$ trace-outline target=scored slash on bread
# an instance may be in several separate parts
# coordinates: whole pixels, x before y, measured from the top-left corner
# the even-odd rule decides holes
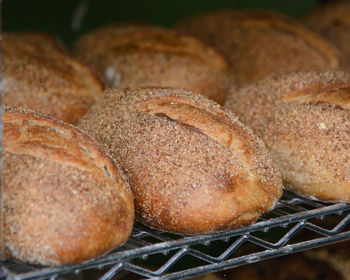
[[[97,99],[102,93],[102,85],[92,73],[88,67],[63,52],[59,44],[52,38],[48,35],[34,32],[26,33],[5,33],[2,42],[2,65],[3,83],[2,100],[4,104],[20,107],[25,107],[34,110],[40,111],[53,117],[69,123],[75,123]]]
[[[227,70],[228,66],[226,61],[213,49],[190,36],[186,36],[173,30],[155,26],[145,25],[111,24],[83,35],[73,44],[73,51],[78,56],[86,56],[92,53],[97,55],[102,54],[107,50],[112,50],[116,53],[121,52],[133,51],[141,50],[149,50],[174,53],[186,56],[194,57],[199,61],[209,66],[222,70]]]
[[[173,30],[154,26],[131,24],[112,24],[97,29],[83,35],[73,44],[73,54],[91,67],[104,83],[106,87],[122,88],[131,87],[161,86],[191,89],[211,98],[220,103],[224,103],[225,95],[230,85],[227,74],[228,66],[224,58],[213,49],[195,38],[181,34]]]
[[[338,68],[339,58],[337,53],[330,44],[318,35],[309,30],[296,21],[279,13],[268,11],[240,10],[231,10],[229,11],[219,11],[201,15],[180,21],[177,25],[177,29],[183,32],[197,37],[217,49],[226,58],[229,63],[233,80],[238,84],[243,84],[256,81],[273,74],[278,74],[301,70],[330,70]]]
[[[106,91],[102,97],[79,122],[78,126],[98,141],[121,167],[128,177],[134,196],[137,219],[152,227],[172,232],[193,234],[217,231],[235,228],[253,222],[262,214],[272,209],[282,194],[282,189],[280,176],[268,155],[262,142],[258,139],[234,116],[206,98],[186,90],[163,88],[145,88],[143,89],[111,89]]]
[[[350,98],[350,74],[338,71],[340,72],[303,72],[266,79],[258,83],[237,89],[232,89],[225,106],[239,115],[241,120],[255,131],[264,141],[279,169],[285,183],[293,190],[309,196],[328,201],[337,201],[350,202],[350,114],[349,110]]]
[[[122,244],[128,239],[132,229],[134,217],[134,210],[133,199],[127,181],[122,173],[100,147],[89,137],[72,126],[55,120],[37,113],[23,109],[3,107],[3,157],[2,180],[2,202],[3,232],[0,241],[4,250],[3,254],[5,258],[15,258],[25,262],[47,265],[59,265],[80,262],[96,257]]]
[[[289,102],[308,103],[325,104],[343,109],[350,110],[350,82],[329,83],[325,82],[321,82],[319,83],[315,83],[297,90],[292,91],[282,98],[285,101]]]

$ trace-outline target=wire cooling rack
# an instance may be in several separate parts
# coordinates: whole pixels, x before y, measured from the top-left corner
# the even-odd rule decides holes
[[[350,239],[350,205],[343,203],[333,204],[316,201],[286,191],[274,210],[263,216],[253,225],[235,230],[205,235],[191,236],[172,234],[148,228],[140,224],[135,225],[131,238],[125,245],[103,256],[85,263],[59,267],[42,267],[25,264],[15,261],[4,261],[1,266],[2,272],[2,279],[48,279],[52,280],[73,279],[98,279],[102,280],[117,279],[182,279],[193,276],[222,270],[260,261],[265,259],[289,254]]]
[[[0,255],[0,280],[48,279],[53,280],[66,280],[97,279],[101,280],[120,279],[183,279],[189,277],[227,269],[267,259],[314,248],[350,239],[350,205],[342,203],[333,204],[316,201],[286,191],[274,210],[266,215],[262,216],[257,222],[250,226],[231,231],[205,235],[191,236],[172,234],[148,228],[140,224],[135,225],[130,239],[125,245],[110,252],[103,256],[81,264],[57,267],[44,267],[26,264],[13,260],[2,260]],[[2,134],[1,127],[1,110],[0,113],[0,143]],[[0,21],[0,44],[1,42],[1,19]],[[1,92],[1,74],[0,70],[0,94]],[[1,181],[0,183],[0,198],[1,196]],[[0,171],[1,169],[1,155],[0,157]],[[1,14],[1,4],[0,0],[0,16]]]

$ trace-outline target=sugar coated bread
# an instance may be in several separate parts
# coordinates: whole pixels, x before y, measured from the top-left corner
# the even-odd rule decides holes
[[[281,14],[275,12],[246,10],[228,10],[208,13],[184,20],[178,23],[177,28],[184,33],[196,36],[215,48],[222,53],[229,63],[232,74],[232,77],[236,84],[243,84],[256,81],[273,74],[278,74],[301,70],[329,70],[338,68],[338,57],[336,51],[323,39],[318,35],[304,27],[295,20]]]
[[[72,126],[23,109],[16,109],[5,107],[3,114],[3,133],[2,204],[2,235],[0,241],[4,247],[3,257],[8,258],[13,258],[30,263],[48,265],[57,265],[74,263],[84,261],[100,255],[123,243],[128,239],[133,225],[134,209],[132,195],[125,177],[112,161],[93,140]]]
[[[332,1],[328,3],[323,5],[322,5],[310,13],[304,16],[304,23],[313,30],[320,33],[321,35],[331,43],[336,46],[339,52],[340,61],[340,65],[342,69],[350,70],[350,1]]]
[[[324,200],[350,202],[350,81],[350,73],[340,72],[304,72],[266,79],[258,83],[247,86],[240,89],[233,89],[225,106],[238,114],[243,122],[252,128],[264,141],[279,169],[286,184],[294,191]]]
[[[102,93],[102,85],[92,73],[89,68],[66,54],[58,41],[50,35],[32,32],[27,33],[5,33],[2,42],[2,77],[3,81],[2,102],[7,105],[25,107],[34,110],[40,111],[57,119],[70,123],[75,123],[97,99]]]
[[[262,214],[272,209],[280,197],[282,192],[280,176],[268,155],[263,143],[233,115],[205,97],[185,90],[166,88],[146,88],[144,89],[115,89],[107,90],[102,97],[79,122],[78,126],[97,140],[120,166],[127,175],[134,195],[137,219],[152,227],[172,232],[193,234],[231,229],[253,222]]]
[[[166,87],[185,88],[198,92],[218,102],[223,103],[230,84],[227,73],[229,67],[223,57],[210,47],[194,38],[179,33],[173,30],[147,25],[125,24],[112,24],[92,31],[81,36],[75,43],[73,47],[73,53],[92,68],[104,83],[106,87],[122,88],[131,87],[166,86]]]

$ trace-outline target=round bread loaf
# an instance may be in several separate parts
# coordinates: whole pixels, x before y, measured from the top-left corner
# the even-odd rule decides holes
[[[131,233],[134,217],[134,208],[132,195],[124,176],[97,144],[84,134],[71,126],[38,114],[20,109],[13,109],[5,107],[3,114],[3,129],[2,208],[2,235],[0,240],[4,248],[3,257],[8,258],[13,258],[30,263],[48,265],[57,265],[81,262],[98,256],[125,242]]]
[[[230,85],[227,74],[228,66],[225,60],[215,50],[194,38],[180,34],[172,30],[154,26],[125,24],[116,24],[103,27],[81,36],[75,43],[73,47],[73,54],[90,66],[103,82],[106,87],[120,88],[131,87],[166,86],[166,87],[185,88],[198,92],[214,100],[219,103],[223,104],[227,92]]]
[[[252,128],[264,141],[279,169],[286,184],[294,191],[328,201],[339,201],[350,202],[350,80],[350,74],[342,72],[310,72],[306,73],[299,73],[273,78],[269,78],[262,81],[237,90],[233,89],[229,96],[226,107],[238,114],[243,122]]]
[[[350,1],[333,1],[323,5],[313,11],[305,16],[304,19],[305,24],[313,30],[320,33],[323,36],[330,42],[337,47],[339,51],[340,63],[341,68],[348,70],[350,70]]]
[[[334,49],[324,40],[319,36],[308,30],[296,21],[283,15],[274,12],[247,10],[231,10],[225,11],[214,12],[183,20],[177,24],[177,29],[187,34],[194,35],[215,48],[224,55],[230,66],[233,81],[237,84],[242,84],[257,81],[272,74],[278,74],[301,70],[330,70],[338,68],[338,56]]]
[[[79,122],[78,126],[98,141],[127,174],[135,200],[136,218],[142,222],[152,227],[172,232],[193,234],[231,229],[253,222],[262,214],[272,209],[282,194],[282,189],[280,176],[271,161],[262,142],[258,139],[230,113],[206,98],[186,90],[166,88],[148,88],[144,89],[121,89],[107,90],[102,97]]]
[[[50,115],[55,118],[70,123],[75,123],[97,99],[102,93],[102,85],[87,67],[71,57],[65,54],[59,43],[54,38],[44,34],[36,33],[5,33],[2,42],[2,77],[3,81],[2,102],[12,106],[18,106],[40,111]]]

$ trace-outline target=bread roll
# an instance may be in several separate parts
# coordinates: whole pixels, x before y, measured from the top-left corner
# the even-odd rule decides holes
[[[187,88],[200,93],[222,104],[229,87],[229,82],[227,74],[228,66],[225,60],[216,52],[208,46],[194,38],[180,34],[172,30],[154,26],[125,24],[113,24],[94,30],[80,37],[75,43],[73,47],[74,54],[92,68],[107,87],[120,88],[135,87],[162,86],[180,88]]]
[[[242,121],[253,129],[265,142],[279,168],[286,185],[294,191],[328,201],[337,201],[350,202],[350,75],[343,72],[311,72],[294,74],[273,78],[269,78],[257,83],[231,92],[226,106],[239,115]]]
[[[238,84],[243,84],[256,81],[272,74],[278,74],[301,70],[323,70],[336,69],[338,66],[338,56],[334,49],[324,40],[316,34],[308,30],[296,21],[286,16],[274,12],[246,10],[229,10],[209,13],[190,18],[179,22],[177,28],[187,34],[196,36],[215,48],[222,53],[229,63],[233,80]]]
[[[323,36],[330,42],[338,48],[340,60],[340,65],[343,69],[350,70],[350,1],[333,1],[328,3],[321,6],[305,16],[304,19],[305,24],[313,30],[320,33]]]
[[[4,246],[4,258],[15,258],[28,263],[48,265],[57,265],[74,263],[84,261],[97,256],[123,243],[128,239],[133,225],[134,209],[132,195],[124,176],[94,141],[81,132],[71,126],[33,112],[5,107],[3,114],[3,138],[2,199],[3,234],[1,242]]]
[[[166,88],[147,88],[143,89],[121,89],[107,90],[102,97],[79,122],[78,126],[98,141],[127,174],[134,196],[137,219],[151,227],[172,232],[193,234],[231,229],[253,222],[262,214],[272,209],[281,195],[282,191],[280,176],[271,161],[262,142],[258,139],[242,124],[234,116],[206,98],[186,90]]]
[[[70,123],[75,123],[97,99],[102,93],[102,85],[87,67],[71,57],[65,54],[56,41],[48,35],[42,35],[39,33],[9,33],[4,35],[2,42],[2,76],[3,80],[2,103],[14,106],[19,106],[43,112],[63,121]]]

